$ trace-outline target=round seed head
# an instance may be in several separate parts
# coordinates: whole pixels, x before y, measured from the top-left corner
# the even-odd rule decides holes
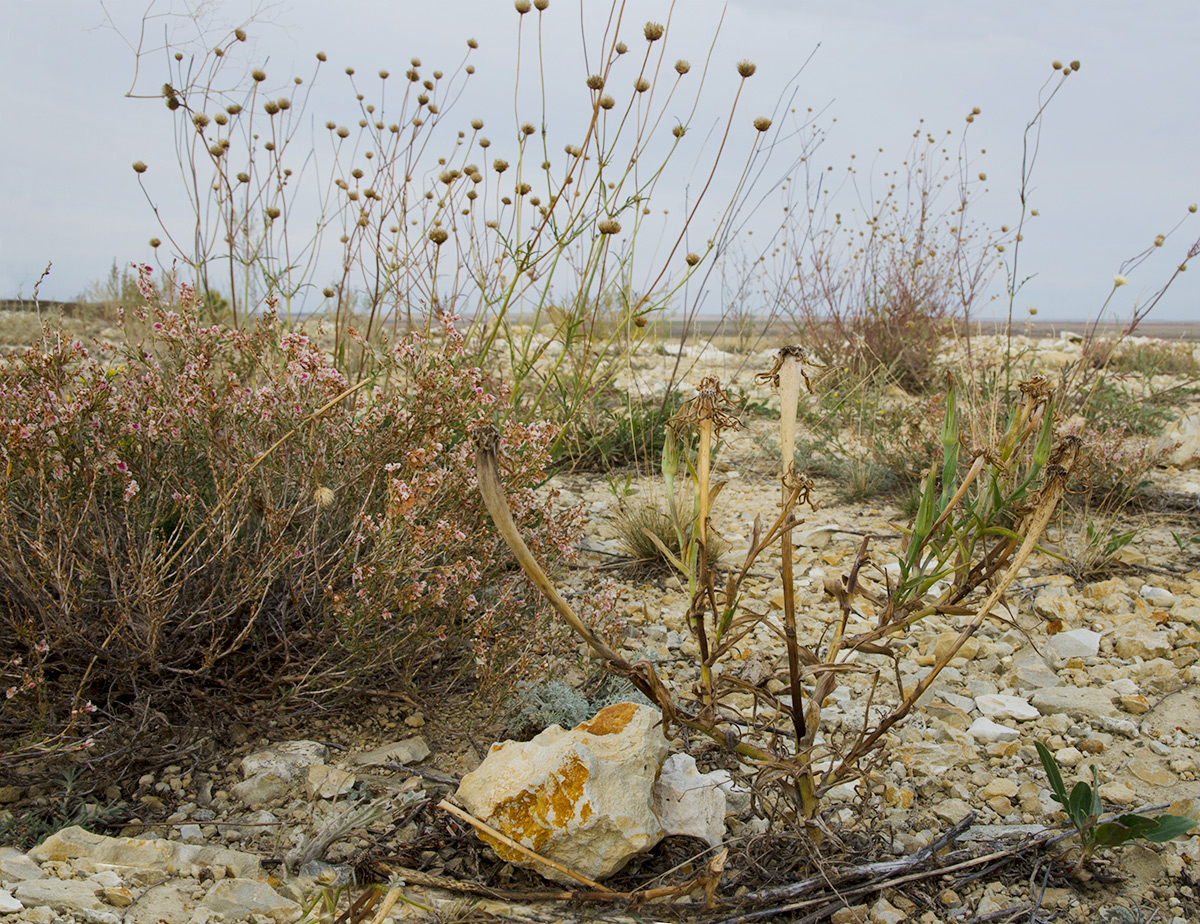
[[[753,76],[756,71],[756,65],[748,60],[742,60],[736,65],[738,74],[744,79]]]
[[[324,63],[327,59],[327,55],[322,51],[316,52],[316,57],[318,61]]]
[[[440,80],[444,76],[442,70],[433,70],[433,76],[435,80]]]
[[[429,233],[428,237],[434,244],[440,247],[448,238],[448,234],[444,228],[434,228]]]
[[[1076,72],[1080,70],[1081,66],[1081,62],[1078,60],[1072,60],[1069,65],[1072,72]]]
[[[385,69],[381,69],[378,73],[380,79],[386,80],[390,76],[389,72]]]
[[[266,214],[269,219],[273,220],[279,217],[281,211],[276,207],[271,206],[266,209]]]
[[[219,58],[224,56],[225,52],[223,48],[218,46],[214,47],[212,51],[214,55]]]
[[[527,194],[531,191],[531,186],[526,183],[521,183],[517,185],[515,190],[518,195],[523,196]]]
[[[610,95],[606,94],[602,96],[598,102],[600,107],[605,110],[611,110],[615,105],[615,99]]]
[[[336,133],[339,138],[344,138],[348,137],[349,133],[348,127],[340,126],[336,129]]]
[[[1124,275],[1118,274],[1113,276],[1113,282],[1114,288],[1119,287],[1125,285],[1128,281]]]
[[[519,14],[523,15],[529,12],[531,8],[530,0],[515,0],[514,7]]]
[[[698,254],[691,252],[686,255],[685,259],[688,266],[694,266],[698,264],[701,258]]]
[[[236,178],[240,183],[244,183],[249,182],[250,177],[248,173],[243,171],[236,174]]]
[[[228,116],[223,112],[216,112],[213,117],[213,121],[217,124],[222,126],[228,123]]]
[[[473,130],[477,131],[482,129],[484,125],[484,121],[479,118],[474,118],[470,123]]]
[[[639,76],[635,81],[634,86],[635,92],[642,93],[646,91],[650,88],[650,82],[645,78]]]
[[[279,107],[277,102],[273,100],[267,100],[264,104],[264,109],[268,115],[273,115],[279,112]]]
[[[479,141],[480,147],[484,149],[488,148],[491,144],[490,139],[485,137],[481,137]]]
[[[628,50],[628,46],[623,42],[618,42],[614,47],[616,54],[621,55],[625,54]]]
[[[980,107],[973,107],[972,112],[973,115],[977,115],[981,114],[981,110]]]
[[[157,249],[161,245],[161,241],[158,237],[154,237],[149,240],[149,245],[153,248]]]
[[[690,70],[690,63],[684,59],[680,59],[675,62],[674,69],[680,75],[686,75]]]
[[[266,78],[265,71],[260,68],[256,68],[251,71],[251,78],[256,82],[263,82]]]
[[[981,181],[986,181],[987,179],[987,175],[985,172],[981,172],[980,174],[979,172],[978,179]]]
[[[534,4],[535,8],[539,11],[544,11],[548,8],[549,4],[549,0],[534,0]]]
[[[353,168],[351,172],[352,177],[356,179],[361,179],[363,175],[363,172],[361,168]]]
[[[206,114],[202,112],[193,113],[192,121],[196,128],[202,131],[209,124],[210,120]]]
[[[1192,204],[1188,206],[1188,213],[1196,213],[1198,208],[1197,204]]]
[[[227,145],[223,145],[218,142],[209,146],[209,153],[214,157],[221,157],[225,152]]]
[[[182,57],[183,57],[182,53],[177,51],[174,55],[174,59],[177,61],[182,61]]]
[[[534,126],[530,123],[526,122],[521,125],[520,130],[524,136],[528,136],[533,134],[536,130]]]
[[[507,161],[501,158],[497,158],[493,163],[493,169],[498,173],[502,173],[507,170],[509,165]]]
[[[471,75],[475,73],[475,69],[474,65],[468,64],[464,69],[467,74]]]
[[[227,106],[225,111],[230,115],[235,115],[239,114],[242,110],[242,106],[239,104],[232,104]]]
[[[1061,61],[1056,60],[1052,62],[1052,68],[1055,70],[1060,70],[1063,66]]]
[[[321,485],[316,488],[313,493],[313,499],[315,506],[319,509],[323,509],[328,507],[334,502],[334,492],[327,486]]]
[[[603,235],[612,235],[620,232],[621,226],[616,220],[611,218],[599,221],[597,227],[598,231]]]
[[[679,124],[672,128],[672,133],[675,138],[682,138],[686,132],[686,129],[683,125]]]
[[[1154,247],[1162,247],[1165,241],[1165,236],[1161,234],[1156,236],[1154,243]]]
[[[140,160],[134,162],[132,166],[135,172],[136,173],[140,174],[144,173],[148,169],[146,164]]]
[[[598,74],[588,75],[586,83],[589,89],[596,90],[601,90],[604,86],[604,77]]]
[[[473,50],[478,48],[478,44],[477,40],[473,38],[468,38],[467,43],[468,47]]]
[[[647,22],[644,27],[644,35],[648,42],[653,42],[661,38],[664,32],[664,26],[655,22]]]
[[[351,66],[347,66],[345,69],[345,73],[349,76],[353,76],[355,72],[355,68]]]
[[[760,116],[754,120],[753,124],[756,130],[760,132],[766,132],[771,127],[772,121],[768,118]]]
[[[247,37],[246,32],[239,28],[234,30],[234,34],[237,41],[242,42],[246,41]]]
[[[573,157],[579,157],[583,151],[577,146],[568,144],[564,148],[565,153]]]

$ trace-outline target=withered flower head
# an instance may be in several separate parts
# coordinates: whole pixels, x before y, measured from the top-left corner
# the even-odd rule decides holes
[[[684,403],[679,410],[667,423],[677,432],[687,426],[696,426],[702,421],[711,421],[714,437],[724,429],[740,429],[742,425],[741,421],[726,409],[736,402],[722,386],[718,378],[714,376],[705,376],[701,380],[695,396]]]

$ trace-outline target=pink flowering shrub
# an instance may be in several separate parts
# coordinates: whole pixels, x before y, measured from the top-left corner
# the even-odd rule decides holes
[[[450,318],[437,342],[413,335],[380,354],[374,377],[355,389],[303,332],[286,330],[271,311],[243,330],[203,325],[196,297],[186,287],[168,309],[154,295],[145,269],[143,291],[149,305],[125,318],[126,341],[114,349],[88,346],[47,327],[39,342],[0,365],[0,537],[0,672],[13,693],[0,709],[0,739],[11,743],[35,727],[36,734],[83,740],[117,724],[154,732],[155,722],[177,724],[273,696],[407,685],[441,687],[464,677],[486,689],[498,689],[534,672],[552,640],[544,604],[512,564],[476,495],[470,429],[491,420],[505,403],[495,384],[468,362]],[[539,558],[559,566],[572,557],[581,515],[534,496],[554,433],[548,427],[507,421],[503,427],[507,484],[517,518]]]

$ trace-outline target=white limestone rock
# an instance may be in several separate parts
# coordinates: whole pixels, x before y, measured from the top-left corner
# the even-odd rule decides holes
[[[633,856],[656,845],[665,832],[653,810],[652,791],[668,749],[661,727],[661,714],[649,706],[621,703],[610,705],[569,732],[552,725],[528,742],[507,741],[494,744],[481,766],[463,778],[456,797],[471,813],[527,848],[596,881],[617,872]],[[561,882],[574,884],[573,880],[525,857],[507,846],[481,835],[501,858]]]
[[[1078,657],[1084,659],[1094,657],[1098,654],[1102,634],[1086,629],[1074,629],[1051,636],[1046,645],[1063,659]]]
[[[200,902],[199,908],[224,917],[231,921],[247,918],[251,915],[260,915],[271,918],[279,924],[290,924],[301,917],[303,910],[299,904],[280,895],[266,883],[248,879],[227,879],[217,883]]]
[[[1008,719],[1020,721],[1029,721],[1040,717],[1040,712],[1025,699],[1021,697],[1007,694],[983,694],[976,698],[975,705],[983,715],[990,719],[997,721]]]
[[[653,788],[654,810],[666,835],[689,835],[701,838],[714,847],[722,843],[725,830],[726,797],[722,787],[723,779],[712,773],[702,775],[697,769],[695,759],[687,754],[674,754],[664,761],[658,781]]]

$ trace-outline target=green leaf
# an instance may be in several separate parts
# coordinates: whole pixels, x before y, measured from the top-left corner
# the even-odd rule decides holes
[[[1162,843],[1187,833],[1197,826],[1197,822],[1187,817],[1167,814],[1150,819],[1156,823],[1156,827],[1141,835],[1147,840],[1156,843]]]
[[[1067,813],[1077,828],[1083,828],[1089,819],[1094,819],[1099,813],[1092,810],[1097,800],[1091,785],[1083,782],[1077,782],[1072,789],[1067,804]]]
[[[1113,848],[1142,835],[1137,827],[1131,827],[1118,820],[1113,820],[1096,826],[1091,833],[1091,840],[1094,846]],[[1132,818],[1138,821],[1149,821],[1138,816],[1122,816],[1122,818]]]
[[[1054,757],[1046,746],[1040,742],[1035,742],[1035,746],[1053,792],[1053,798],[1065,808],[1068,804],[1068,798],[1063,778]]]

